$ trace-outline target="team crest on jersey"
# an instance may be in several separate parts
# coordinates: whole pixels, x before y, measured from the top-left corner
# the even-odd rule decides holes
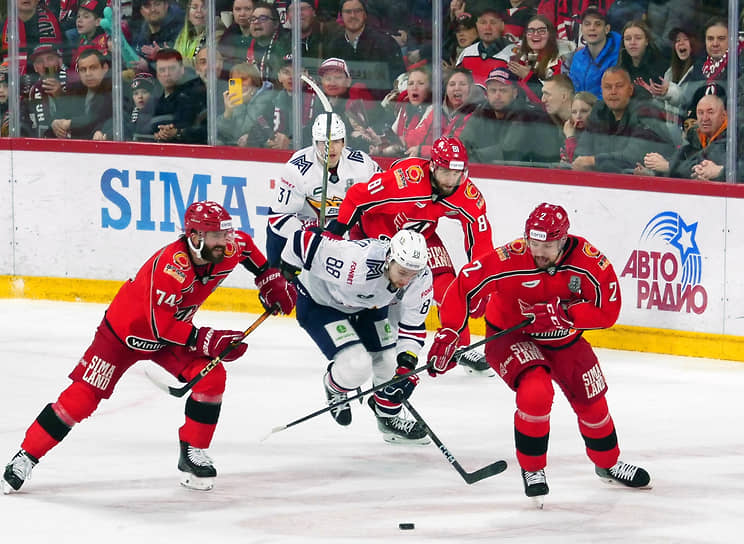
[[[469,180],[465,187],[464,193],[467,198],[474,200],[480,199],[480,194],[477,188],[476,188]]]
[[[600,251],[595,247],[586,241],[583,246],[583,253],[589,257],[594,258],[596,258],[600,256]]]
[[[402,169],[395,169],[393,173],[396,180],[397,185],[399,189],[401,189],[407,186],[407,182],[405,176],[405,175]]]
[[[175,279],[180,283],[184,283],[186,279],[186,274],[179,268],[169,263],[167,263],[164,268],[164,272]]]
[[[176,265],[183,270],[188,270],[190,267],[190,260],[185,252],[179,251],[173,255],[173,260]]]
[[[225,257],[230,257],[234,255],[238,250],[237,246],[234,241],[229,241],[226,245],[224,252],[225,253]]]
[[[569,291],[577,294],[581,292],[581,280],[579,276],[572,275],[569,280],[568,287]]]
[[[411,165],[406,169],[405,173],[407,178],[413,183],[418,183],[424,177],[424,173],[422,169],[419,165]]]
[[[366,280],[370,281],[378,278],[383,275],[384,260],[369,259],[365,261],[368,268],[366,276]]]
[[[525,239],[518,239],[511,242],[507,247],[509,252],[516,255],[521,255],[525,253],[527,248]]]

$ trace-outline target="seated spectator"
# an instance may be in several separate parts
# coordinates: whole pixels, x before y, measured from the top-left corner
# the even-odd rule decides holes
[[[57,110],[55,117],[51,124],[51,129],[55,137],[64,138],[106,140],[111,136],[112,104],[110,69],[110,61],[97,49],[91,47],[79,53],[76,69],[78,73],[80,84],[73,89],[61,108]]]
[[[561,149],[561,164],[566,165],[570,167],[574,159],[575,152],[578,136],[585,128],[592,110],[597,101],[597,97],[590,93],[585,91],[574,94],[571,106],[571,114],[569,119],[564,123],[563,130],[563,134],[565,138],[564,145]]]
[[[185,71],[180,53],[174,49],[162,48],[155,54],[156,76],[163,93],[156,100],[153,114],[151,130],[155,140],[161,142],[183,142],[183,131],[192,126],[198,113],[204,109],[203,97],[194,92],[194,81],[184,79]]]
[[[208,144],[208,106],[207,99],[209,66],[208,62],[209,46],[198,47],[195,57],[195,71],[199,79],[194,81],[191,93],[196,97],[197,103],[203,107],[197,114],[193,124],[184,128],[181,134],[182,143],[203,144]],[[223,73],[224,62],[220,51],[215,49],[215,65],[213,69],[216,77],[216,96],[221,97],[228,87],[226,77]],[[222,116],[224,110],[224,100],[216,100],[216,117]]]
[[[617,64],[620,46],[622,39],[618,33],[612,31],[604,13],[593,5],[585,9],[581,17],[581,30],[586,46],[576,51],[572,59],[569,74],[573,82],[576,92],[585,91],[589,92],[602,99],[602,91],[601,80],[606,69]]]
[[[51,123],[54,118],[54,112],[60,108],[67,94],[67,69],[63,63],[61,52],[52,44],[39,44],[33,51],[28,59],[32,67],[23,77],[23,85],[21,103],[21,132],[23,136],[40,138],[50,134]]]
[[[646,23],[640,20],[629,21],[624,27],[621,34],[622,38],[622,43],[619,54],[618,65],[624,68],[629,74],[633,83],[649,90],[651,83],[661,84],[663,80],[663,75],[666,70],[666,62],[659,50],[653,42],[651,32]]]
[[[257,67],[252,64],[245,63],[234,66],[230,73],[230,79],[240,79],[242,83],[242,95],[234,95],[228,90],[223,93],[224,113],[217,120],[217,134],[221,144],[226,145],[236,145],[242,147],[262,147],[273,134],[272,124],[274,107],[271,86],[268,82],[263,82]]]
[[[334,112],[338,114],[346,126],[347,140],[347,147],[368,152],[371,142],[378,140],[377,134],[381,134],[385,129],[385,114],[381,106],[364,84],[356,83],[352,84],[352,79],[347,64],[343,59],[330,58],[323,61],[318,70],[322,90],[327,97]],[[313,103],[311,118],[315,118],[324,111],[320,102],[316,99]],[[311,127],[309,123],[305,126],[304,143],[312,143]]]
[[[223,56],[225,68],[228,72],[236,64],[245,63],[248,47],[252,39],[250,32],[251,19],[253,14],[254,4],[253,0],[234,0],[232,8],[233,22],[225,31],[219,41],[219,49]]]
[[[577,143],[572,169],[581,171],[590,170],[619,173],[631,173],[647,152],[670,153],[673,147],[668,135],[663,116],[659,116],[651,101],[640,98],[634,98],[634,87],[626,70],[616,65],[607,69],[602,78],[603,99],[594,106],[585,130],[581,133]]]
[[[497,57],[504,61],[507,68],[517,76],[519,83],[528,99],[539,105],[543,82],[556,74],[561,73],[562,59],[559,49],[555,29],[546,17],[540,15],[531,18],[528,22],[523,38],[520,43],[507,46]]]
[[[379,140],[375,141],[370,147],[370,154],[374,154],[386,156],[396,156],[405,155],[409,157],[419,156],[423,145],[431,146],[433,139],[431,129],[433,118],[433,109],[431,101],[431,72],[427,67],[423,66],[408,70],[407,86],[405,93],[400,93],[395,103],[396,115],[392,125]]]
[[[280,26],[278,11],[274,5],[264,2],[256,2],[254,6],[250,24],[251,39],[247,49],[245,61],[256,66],[263,80],[274,84],[278,83],[277,77],[279,69],[282,65],[282,59],[291,52],[290,34]]]
[[[463,50],[457,61],[457,66],[461,66],[471,71],[475,84],[485,88],[485,82],[491,71],[495,68],[503,66],[503,61],[497,57],[500,52],[511,43],[503,37],[504,27],[503,15],[497,6],[489,2],[477,12],[476,26],[478,33],[479,40]]]
[[[520,89],[515,75],[504,67],[493,69],[486,81],[486,102],[478,106],[469,119],[461,133],[461,139],[467,150],[471,161],[483,163],[501,163],[508,161],[550,163],[557,163],[559,159],[559,147],[554,135],[551,121],[543,110],[526,99]]]
[[[139,61],[128,66],[138,72],[148,72],[155,73],[155,60],[158,51],[163,48],[172,48],[184,23],[183,11],[168,0],[141,0],[139,11],[142,18],[137,27],[133,27],[131,45],[137,54],[141,57]]]
[[[177,50],[182,56],[185,67],[194,67],[194,60],[196,53],[199,48],[206,40],[207,6],[204,0],[190,0],[186,17],[184,24],[175,41],[173,48]],[[216,30],[216,39],[219,40],[222,35],[224,28],[219,19],[217,19]]]
[[[556,74],[544,83],[542,90],[542,95],[541,99],[543,107],[553,123],[554,127],[553,134],[558,146],[561,148],[565,147],[564,125],[571,119],[571,109],[574,92],[573,85],[569,77],[565,74]]]
[[[325,28],[316,17],[316,2],[313,0],[300,0],[300,15],[301,51],[302,59],[314,59],[318,62],[325,57],[325,52],[327,37]],[[294,6],[292,2],[287,9],[289,27],[291,29]]]
[[[469,13],[465,12],[449,23],[451,29],[445,35],[443,69],[449,69],[454,68],[460,55],[464,49],[478,41],[478,34],[475,17]],[[454,1],[451,5],[455,5]]]
[[[50,45],[58,47],[63,43],[64,37],[56,16],[50,11],[38,0],[24,0],[17,3],[18,31],[16,35],[18,39],[20,75],[26,74],[27,58],[39,44]],[[2,28],[2,45],[0,49],[0,61],[6,61],[8,53],[8,20],[6,19]]]
[[[518,43],[523,37],[524,30],[529,20],[537,14],[536,10],[531,4],[530,0],[509,0],[507,8],[503,13],[504,17],[504,37],[514,43]]]
[[[354,80],[365,85],[376,99],[381,100],[391,88],[398,75],[406,71],[400,47],[392,37],[367,25],[367,4],[362,0],[341,0],[340,8],[343,31],[330,39],[325,53],[330,57],[340,58],[346,61]]]
[[[136,75],[131,84],[132,100],[133,108],[127,120],[127,132],[133,140],[153,140],[153,135],[150,131],[155,102],[155,80],[153,76],[147,72]]]
[[[687,144],[680,147],[668,161],[660,153],[647,153],[643,159],[643,167],[664,176],[691,179],[725,181],[727,117],[725,95],[720,87],[716,94],[706,94],[699,101],[696,108],[698,124],[690,130]],[[647,174],[646,169],[636,168],[636,174]]]
[[[78,35],[78,42],[77,49],[74,51],[71,65],[76,66],[80,52],[91,47],[98,49],[105,56],[109,54],[108,45],[109,37],[104,30],[100,26],[106,2],[103,0],[84,0],[79,6],[76,19],[76,27]]]
[[[274,134],[266,143],[266,147],[273,149],[291,149],[293,138],[293,103],[292,56],[288,55],[279,71],[278,78],[280,87],[278,91],[274,93],[274,122],[273,126]],[[301,82],[302,106],[300,125],[306,128],[312,121],[312,113],[317,97],[307,84]]]
[[[672,31],[677,28],[693,29],[697,27],[696,23],[697,19],[704,21],[707,17],[697,10],[697,0],[649,0],[644,19],[651,30],[653,41],[661,51],[662,55],[666,60],[672,57],[675,39]]]

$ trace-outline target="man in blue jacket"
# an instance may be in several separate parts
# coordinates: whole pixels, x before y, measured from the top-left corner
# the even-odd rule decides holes
[[[581,15],[581,32],[586,46],[575,53],[570,66],[569,76],[573,82],[576,92],[585,91],[589,92],[602,99],[601,79],[606,69],[617,64],[622,38],[617,32],[612,32],[605,14],[595,6],[588,6]]]

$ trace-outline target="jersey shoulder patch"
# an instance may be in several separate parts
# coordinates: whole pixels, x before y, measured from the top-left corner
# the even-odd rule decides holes
[[[297,167],[301,174],[301,175],[305,175],[310,168],[311,168],[313,163],[306,159],[305,155],[300,155],[292,159],[288,162],[296,167]]]
[[[348,159],[355,162],[364,163],[365,161],[364,156],[361,151],[353,149],[349,149],[349,152],[347,156]]]

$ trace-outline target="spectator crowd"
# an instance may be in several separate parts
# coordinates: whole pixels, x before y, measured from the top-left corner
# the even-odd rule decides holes
[[[741,83],[742,37],[733,60],[729,51],[728,2],[708,0],[443,0],[442,31],[433,27],[432,2],[423,0],[215,0],[215,21],[208,21],[208,0],[122,0],[122,48],[112,51],[112,9],[107,0],[17,0],[18,73],[20,133],[23,137],[113,140],[113,108],[122,108],[125,140],[207,145],[209,118],[216,127],[218,145],[294,150],[312,143],[311,124],[324,105],[307,83],[293,89],[293,67],[315,81],[346,126],[346,145],[378,156],[429,158],[437,124],[443,135],[460,137],[474,163],[509,164],[703,180],[725,180],[726,136],[731,120],[726,101],[729,60]],[[8,136],[10,123],[8,2],[0,0],[1,47],[0,51],[0,135]],[[217,82],[217,111],[208,110],[208,78],[213,72]],[[292,26],[300,26],[301,58],[292,59]],[[113,81],[121,82],[124,103],[115,104],[111,98]],[[434,40],[441,40],[442,58],[433,59]],[[114,74],[113,56],[118,55],[123,72]],[[207,26],[214,24],[215,41],[208,44]],[[294,116],[300,117],[301,134],[294,134]],[[302,111],[292,111],[298,101]]]

